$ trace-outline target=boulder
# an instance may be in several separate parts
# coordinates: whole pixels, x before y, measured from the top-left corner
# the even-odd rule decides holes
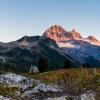
[[[38,70],[37,66],[31,66],[30,69],[30,71],[28,71],[32,74],[33,73],[39,73],[39,68]]]

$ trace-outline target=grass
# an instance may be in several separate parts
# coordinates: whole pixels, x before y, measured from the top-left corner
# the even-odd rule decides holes
[[[70,78],[77,78],[82,80],[86,80],[87,79],[88,81],[88,77],[90,79],[95,77],[100,78],[100,69],[97,69],[97,73],[95,74],[93,73],[93,69],[82,69],[78,68],[80,69],[65,69],[54,71],[47,72],[35,74],[31,74],[27,73],[22,75],[29,77],[30,77],[34,79],[40,80],[44,82],[49,84],[50,83],[55,83],[60,80]]]
[[[60,85],[62,89],[66,92],[68,92],[72,94],[77,94],[77,95],[81,92],[87,91],[88,90],[92,90],[100,92],[100,68],[99,70],[98,68],[96,73],[94,73],[94,69],[78,68],[80,69],[65,69],[54,71],[47,72],[38,74],[23,74],[34,79],[36,79],[40,80],[45,83],[48,84],[56,84]]]
[[[74,95],[79,95],[83,92],[88,90],[92,90],[97,92],[98,93],[96,97],[96,98],[100,98],[100,93],[99,95],[100,91],[100,69],[97,69],[97,73],[94,73],[94,69],[78,68],[80,69],[65,69],[54,71],[47,72],[35,74],[28,74],[30,73],[21,74],[27,77],[34,78],[32,79],[40,80],[45,83],[48,84],[56,84],[60,86],[63,90],[64,93],[69,94],[67,93]],[[17,88],[11,87],[7,87],[6,85],[0,84],[0,95],[2,95],[8,97],[14,98],[18,100],[21,100],[21,98],[16,96],[15,93],[16,95]]]
[[[4,85],[0,83],[0,95],[1,95],[5,96],[9,98],[13,98],[17,100],[20,100],[19,97],[18,97],[15,95],[17,90],[19,90],[17,88],[13,87],[9,87],[6,85]]]

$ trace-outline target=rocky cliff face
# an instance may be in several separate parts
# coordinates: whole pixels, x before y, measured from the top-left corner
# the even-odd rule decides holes
[[[96,37],[90,36],[86,38],[84,38],[80,35],[81,34],[74,29],[71,31],[67,31],[60,26],[58,25],[54,25],[44,32],[43,36],[48,37],[54,40],[55,42],[56,40],[56,42],[61,49],[62,47],[62,51],[66,54],[70,56],[74,59],[75,59],[81,63],[81,64],[85,63],[85,59],[89,57],[90,56],[91,56],[95,59],[100,63],[99,60],[100,62],[99,58],[100,60],[100,41],[95,38]]]
[[[100,47],[100,41],[99,41],[93,36],[89,36],[86,38],[84,38],[80,35],[81,34],[74,29],[71,31],[66,31],[65,29],[58,25],[55,25],[51,27],[44,32],[43,36],[50,38],[54,40],[58,43],[64,41],[62,42],[66,42],[68,40],[81,40],[85,42],[87,42],[91,44],[97,45],[97,43]]]
[[[49,28],[49,29],[44,32],[43,36],[48,37],[56,41],[56,42],[60,42],[65,40],[66,42],[66,40],[75,39],[80,39],[81,37],[79,33],[74,30],[76,29],[74,29],[70,32],[67,31],[60,26],[59,25],[55,25]]]

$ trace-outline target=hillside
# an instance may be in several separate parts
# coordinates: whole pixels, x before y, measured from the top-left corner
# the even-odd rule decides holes
[[[30,67],[33,66],[37,66],[39,69],[39,65],[38,65],[41,60],[41,63],[43,58],[47,63],[46,68],[45,67],[43,71],[46,71],[59,69],[64,68],[64,64],[67,60],[70,64],[70,66],[74,66],[78,64],[79,63],[74,60],[69,56],[63,54],[63,53],[56,43],[56,42],[48,38],[41,36],[33,36],[31,37],[25,36],[20,39],[19,40],[7,43],[0,43],[0,69],[6,71],[13,71],[18,73],[18,72],[22,73],[24,72],[28,72],[30,71]],[[42,67],[42,70],[43,68],[42,64],[40,67]]]

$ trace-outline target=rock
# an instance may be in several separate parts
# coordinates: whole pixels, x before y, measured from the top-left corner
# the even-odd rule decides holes
[[[7,73],[9,74],[0,75],[0,81],[1,83],[5,83],[11,85],[17,84],[23,80],[26,79],[25,77],[11,73]]]
[[[53,92],[61,92],[62,90],[57,87],[59,86],[55,85],[56,86],[51,85],[47,85],[43,83],[41,83],[39,84],[32,89],[33,90],[26,91],[23,93],[21,97],[29,97],[33,95],[34,94],[39,93],[39,91],[46,92],[50,91]]]
[[[34,89],[34,90],[25,91],[21,96],[22,98],[27,97],[32,97],[34,93],[38,93],[39,91]]]
[[[82,94],[82,95],[76,97],[72,96],[64,96],[52,98],[48,98],[44,100],[97,100],[95,98],[95,94],[93,93],[89,93],[87,92],[86,94]]]
[[[73,100],[71,97],[67,96],[62,96],[62,97],[50,98],[44,99],[47,100]]]
[[[1,95],[0,96],[0,100],[13,100],[15,99],[8,98]]]
[[[95,100],[95,94],[93,93],[88,93],[80,95],[79,99],[80,98],[79,100]]]
[[[35,98],[33,100],[36,100],[38,98],[40,98],[39,100],[41,100],[42,95],[43,97],[44,95],[43,99],[44,98],[43,100],[96,100],[95,97],[95,93],[92,91],[88,91],[83,94],[82,94],[78,96],[72,96],[71,94],[69,95],[65,93],[64,93],[65,92],[61,90],[63,89],[59,89],[61,88],[57,86],[59,85],[48,85],[44,83],[40,82],[42,81],[32,79],[25,77],[23,77],[23,76],[11,73],[7,73],[9,74],[0,75],[0,82],[5,85],[8,85],[8,87],[16,86],[18,89],[17,91],[16,89],[15,95],[18,96],[22,96],[20,97],[27,99],[25,98],[30,98],[26,100],[31,100],[33,99],[31,98]],[[15,99],[10,99],[1,95],[0,96],[0,100],[13,100]],[[54,97],[50,97],[52,96],[59,96],[55,98]],[[56,94],[57,95],[52,95],[52,94]],[[58,95],[61,93],[62,95]],[[64,94],[62,94],[63,92]]]
[[[50,91],[54,92],[58,92],[62,90],[60,89],[59,89],[57,85],[47,85],[43,83],[42,83],[38,85],[34,88],[32,89],[39,90],[40,90],[44,92]]]
[[[20,91],[16,91],[16,96],[20,96],[21,94],[21,92]]]
[[[48,98],[44,100],[67,100],[67,99],[63,97],[59,97],[57,98]]]
[[[6,74],[0,75],[0,83],[1,83],[8,86],[9,87],[17,87],[17,88],[22,90],[23,91],[27,90],[31,87],[36,86],[41,83],[40,82],[39,80],[36,80],[29,78],[19,75],[11,73]]]
[[[39,73],[39,68],[38,70],[37,66],[31,66],[30,69],[30,73]]]

